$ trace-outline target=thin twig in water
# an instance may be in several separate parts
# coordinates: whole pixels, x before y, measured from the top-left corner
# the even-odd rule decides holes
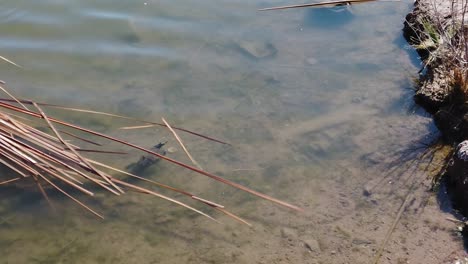
[[[31,104],[35,103],[40,106],[44,106],[58,109],[77,112],[88,113],[118,118],[128,120],[144,123],[148,124],[148,126],[142,126],[142,128],[145,127],[160,126],[165,127],[165,125],[161,123],[153,122],[136,118],[120,115],[103,112],[84,109],[67,107],[59,105],[35,102],[29,100],[19,99],[20,102],[24,104]],[[178,130],[200,137],[204,138],[208,140],[227,145],[231,145],[231,144],[212,137],[208,136],[186,129],[178,127],[172,127],[177,130]],[[9,102],[17,102],[14,100],[4,98],[0,98],[0,101]]]
[[[18,178],[15,178],[1,182],[0,181],[0,185],[2,185],[14,182],[19,180],[23,178],[20,177],[16,177]]]
[[[17,67],[22,68],[21,66],[10,60],[2,56],[0,56],[0,60],[1,59]]]
[[[181,139],[168,123],[163,117],[162,120],[168,129],[169,129],[176,139],[186,154],[195,166],[199,168],[200,170],[204,170],[203,169],[200,165],[192,156],[187,149],[183,143]]]
[[[354,3],[376,2],[387,2],[388,0],[383,0],[385,1],[379,0],[340,0],[338,1],[329,1],[317,3],[302,4],[294,5],[281,6],[273,7],[258,9],[258,11],[282,10],[285,9],[301,8],[308,7],[333,7],[339,5],[348,5]],[[390,0],[388,1],[396,2],[400,0]]]
[[[55,135],[62,143],[63,144],[76,155],[76,157],[86,164],[90,169],[94,170],[95,173],[101,177],[106,181],[118,191],[121,193],[124,193],[123,190],[113,183],[108,177],[97,170],[80,155],[69,143],[64,140],[63,139],[59,133],[55,128],[49,119],[41,108],[35,103],[33,103],[33,104],[40,113],[42,117],[46,122],[49,126],[49,128],[53,131]],[[118,195],[120,194],[114,191],[113,192],[114,194]]]

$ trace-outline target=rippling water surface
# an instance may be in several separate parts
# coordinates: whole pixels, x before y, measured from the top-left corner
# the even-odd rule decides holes
[[[411,175],[393,174],[388,166],[425,134],[429,133],[429,118],[413,113],[411,86],[418,66],[401,35],[402,22],[413,1],[370,3],[353,6],[351,12],[334,13],[327,9],[310,9],[258,12],[258,8],[287,3],[283,1],[128,1],[80,1],[42,0],[38,1],[4,0],[0,5],[0,54],[20,64],[22,68],[0,63],[0,76],[16,96],[159,121],[165,116],[171,123],[222,139],[233,144],[228,147],[185,134],[181,135],[194,156],[206,170],[305,208],[305,213],[295,213],[167,163],[162,162],[147,172],[146,177],[184,188],[221,203],[254,225],[249,228],[206,208],[202,209],[216,216],[224,224],[217,224],[164,201],[137,193],[116,197],[97,190],[97,199],[77,196],[107,216],[103,221],[96,219],[59,194],[51,194],[57,209],[54,213],[40,195],[8,190],[0,202],[0,250],[3,263],[367,263],[373,258],[404,198],[408,184],[395,185],[394,180],[402,178],[404,183],[414,181]],[[73,113],[55,113],[60,117],[147,147],[165,139],[176,152],[168,153],[170,157],[189,162],[169,133],[161,128],[121,131],[116,128],[129,124],[113,119]],[[411,235],[414,229],[409,223],[390,244],[385,260],[394,263],[399,260],[430,257]],[[431,198],[418,197],[414,211],[406,218],[407,223],[422,222],[418,209]],[[102,158],[109,163],[122,167],[138,159],[139,152],[129,157]],[[435,235],[428,231],[423,241],[433,241]],[[400,252],[401,257],[388,252]]]

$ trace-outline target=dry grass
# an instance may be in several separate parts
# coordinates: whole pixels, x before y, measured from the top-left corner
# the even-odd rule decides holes
[[[429,67],[433,68],[441,66],[446,68],[450,75],[449,78],[454,81],[466,81],[466,78],[454,80],[456,74],[466,76],[468,69],[468,26],[466,22],[468,19],[468,0],[456,0],[452,1],[434,1],[428,6],[419,6],[422,11],[423,15],[418,16],[417,21],[407,23],[416,34],[408,41],[422,54],[424,54],[424,68]]]
[[[230,212],[222,205],[208,200],[186,191],[141,177],[89,158],[83,155],[87,152],[98,152],[111,155],[117,153],[97,149],[93,150],[83,149],[65,139],[65,135],[100,147],[90,138],[94,137],[109,140],[136,149],[213,179],[285,207],[298,211],[303,210],[298,207],[230,181],[205,171],[199,168],[194,167],[118,138],[101,133],[52,117],[47,114],[47,108],[51,107],[58,108],[64,111],[75,111],[112,116],[118,118],[131,119],[127,117],[87,110],[70,108],[55,105],[41,104],[31,101],[17,99],[4,88],[4,81],[0,87],[10,98],[0,98],[0,162],[14,173],[15,177],[5,178],[5,175],[0,175],[0,193],[2,185],[12,184],[24,181],[33,182],[50,204],[48,193],[52,191],[60,192],[94,215],[103,218],[103,216],[79,200],[80,195],[76,192],[65,191],[71,188],[86,195],[95,196],[89,187],[93,185],[100,187],[102,191],[106,191],[119,196],[131,190],[155,196],[191,210],[212,220],[217,221],[209,215],[196,208],[147,188],[143,188],[111,174],[111,171],[151,183],[158,187],[163,188],[187,196],[202,205],[210,207],[227,215],[236,220],[248,225],[246,221]],[[172,131],[179,130],[223,144],[228,143],[181,128],[171,127]],[[137,122],[142,123],[146,126],[169,126],[164,124],[132,119]],[[49,128],[44,132],[30,125],[33,122],[39,122]],[[73,130],[87,135],[87,139],[76,135]]]

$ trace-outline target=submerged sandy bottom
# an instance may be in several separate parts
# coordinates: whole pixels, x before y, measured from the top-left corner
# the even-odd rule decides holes
[[[99,191],[95,200],[79,196],[107,216],[103,221],[94,218],[58,194],[52,196],[58,210],[54,214],[39,196],[8,192],[2,194],[0,206],[0,251],[2,263],[372,263],[403,203],[405,209],[383,252],[379,263],[443,263],[463,255],[462,243],[454,231],[456,225],[446,219],[449,215],[441,211],[436,195],[429,191],[425,162],[418,162],[421,142],[427,142],[432,132],[430,118],[415,112],[411,97],[412,79],[417,71],[403,45],[401,34],[402,20],[409,9],[410,2],[355,5],[353,16],[332,25],[322,24],[318,28],[316,18],[325,15],[311,11],[260,13],[252,11],[263,4],[227,1],[221,10],[202,1],[202,8],[150,0],[145,8],[131,4],[112,7],[83,4],[72,11],[54,11],[52,18],[66,20],[57,14],[71,12],[67,34],[44,22],[48,40],[59,48],[55,51],[44,51],[42,46],[23,48],[4,47],[27,70],[20,70],[2,65],[3,78],[18,95],[52,103],[57,102],[155,120],[165,117],[172,123],[229,141],[233,146],[224,146],[183,134],[184,141],[204,169],[302,207],[304,213],[295,213],[198,175],[162,162],[147,172],[146,177],[187,189],[201,196],[220,202],[254,225],[249,228],[205,208],[224,224],[218,224],[156,198],[133,193],[118,198]],[[169,146],[179,149],[169,157],[189,162],[168,132],[161,129],[119,132],[116,128],[124,123],[110,119],[60,113],[60,117],[115,135],[144,146],[150,146],[166,138]],[[266,58],[253,58],[241,46],[260,45],[272,44],[277,52]],[[109,163],[123,167],[141,154],[132,152],[132,158],[120,157],[104,159]],[[20,40],[17,31],[1,28],[7,40]],[[69,36],[84,40],[70,45]]]

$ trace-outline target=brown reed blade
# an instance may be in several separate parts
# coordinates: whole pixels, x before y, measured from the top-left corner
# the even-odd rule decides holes
[[[18,181],[18,180],[23,179],[22,177],[19,177],[15,178],[1,182],[0,181],[0,185],[2,185]]]
[[[196,172],[231,186],[249,193],[264,199],[289,208],[298,211],[303,211],[303,209],[288,203],[256,191],[233,182],[215,175],[191,166],[170,158],[145,148],[139,146],[98,132],[87,129],[71,124],[58,120],[53,120],[55,122],[84,131],[88,132],[97,136],[103,137],[137,149],[153,155],[178,165],[185,168]]]
[[[90,162],[94,164],[123,174],[127,176],[141,180],[155,185],[187,196],[193,199],[204,203],[209,205],[213,207],[217,207],[224,208],[224,206],[202,198],[200,198],[186,191],[164,184],[145,178],[139,176],[126,171],[124,171],[108,165],[92,160],[87,160]]]
[[[27,109],[29,109],[23,104],[15,97],[7,90],[1,85],[0,84],[0,89],[10,97],[16,102],[24,108]]]
[[[53,169],[60,173],[69,179],[78,184],[83,185],[83,182],[79,181],[79,180],[72,176],[73,175],[77,176],[77,174],[71,171],[67,171],[67,170],[55,167]]]
[[[134,174],[105,164],[97,161],[88,159],[88,161],[96,165],[115,171],[123,174],[143,181],[148,182],[163,188],[168,189],[187,196],[191,196],[193,195],[185,191],[172,187],[168,185],[157,182]]]
[[[91,164],[87,162],[85,158],[84,158],[69,144],[65,141],[63,139],[59,133],[52,124],[49,119],[43,111],[37,104],[33,102],[33,104],[40,113],[42,117],[46,122],[59,140],[71,151],[84,163],[95,173],[102,178],[118,191],[121,193],[124,193],[122,189],[121,189],[116,185],[105,175],[99,171],[94,168]],[[118,195],[120,194],[115,193]]]
[[[198,197],[194,195],[191,195],[191,198],[198,201],[202,202],[212,207],[220,208],[224,208],[224,206],[217,203],[215,203],[211,201]]]
[[[86,194],[90,196],[94,196],[94,193],[93,193],[86,189],[78,185],[73,182],[69,181],[69,180],[64,178],[50,169],[45,167],[46,166],[38,165],[41,168],[48,173],[56,178],[57,178],[71,186]]]
[[[224,206],[205,199],[196,196],[188,192],[154,181],[136,175],[107,165],[96,161],[90,160],[88,160],[96,165],[104,167],[115,171],[137,179],[151,183],[163,188],[171,190],[178,193],[182,194],[216,209],[223,209],[222,212],[230,217],[234,219],[250,226],[250,224],[241,218],[230,212],[224,209]]]
[[[162,118],[162,120],[166,126],[170,131],[178,142],[186,154],[195,166],[199,168],[200,170],[204,170],[203,169],[199,164],[192,156],[189,152],[188,150],[183,143],[181,139],[164,118]]]
[[[128,183],[111,177],[110,179],[115,182],[119,184],[133,189],[139,191],[143,193],[150,194],[179,205],[193,211],[210,219],[218,223],[220,223],[219,221],[204,213],[186,204],[166,196],[147,189]]]
[[[149,124],[151,125],[147,125],[131,126],[121,127],[118,129],[124,130],[139,129],[144,128],[148,128],[155,127],[155,125],[153,125]]]
[[[78,136],[74,134],[63,130],[58,130],[62,133],[75,138],[88,143],[99,146],[102,146],[102,144],[86,139]]]
[[[214,208],[219,211],[236,220],[243,224],[248,225],[246,226],[252,227],[252,225],[250,223],[243,219],[222,208],[216,207]]]
[[[258,11],[282,10],[285,9],[301,8],[308,7],[324,7],[329,6],[331,7],[342,4],[360,3],[369,2],[373,2],[378,1],[376,2],[380,2],[382,1],[374,0],[340,0],[338,1],[328,1],[316,3],[300,4],[294,5],[290,5],[273,7],[258,9]]]
[[[18,156],[19,152],[15,149],[10,146],[9,145],[9,144],[2,140],[0,140],[0,155],[8,159],[21,168],[27,171],[32,175],[37,175],[38,173],[33,167],[29,165],[22,161],[22,159],[26,157],[24,156]]]
[[[23,68],[21,66],[10,60],[2,56],[0,56],[0,60],[1,59],[19,68]]]
[[[60,192],[71,199],[78,204],[93,214],[102,219],[104,219],[104,217],[84,204],[80,201],[69,194],[56,185],[44,176],[42,175],[38,175]]]
[[[54,206],[46,192],[42,186],[42,185],[38,180],[36,176],[33,176],[34,179],[38,188],[52,210],[55,212],[56,210],[55,206]]]
[[[53,118],[49,118],[50,121],[59,124],[95,135],[104,138],[117,142],[153,155],[178,165],[185,168],[206,176],[228,185],[244,191],[256,196],[272,202],[285,207],[298,211],[303,211],[303,209],[288,203],[251,189],[223,178],[199,169],[183,163],[160,154],[150,150],[128,142],[88,129],[60,120]],[[40,118],[43,116],[35,112],[26,110],[4,102],[0,102],[0,107],[12,110],[26,114]]]
[[[0,163],[4,164],[6,166],[17,173],[18,174],[24,178],[28,176],[23,172],[17,169],[13,164],[9,163],[2,158],[0,156]]]
[[[114,190],[105,185],[101,182],[100,181],[89,176],[75,168],[66,162],[54,157],[50,154],[44,152],[30,146],[25,143],[20,141],[16,141],[15,143],[16,143],[23,146],[23,147],[28,148],[29,151],[54,162],[76,173],[84,178],[89,180],[99,185],[105,189],[111,192],[115,192]]]
[[[81,149],[75,149],[76,151],[81,152],[97,153],[108,154],[125,155],[129,154],[126,152],[117,151],[101,150],[89,149],[85,149],[79,148]],[[67,147],[65,150],[69,150]]]
[[[113,117],[134,121],[150,124],[152,126],[160,126],[165,127],[165,125],[160,123],[129,117],[121,115],[119,115],[103,112],[76,108],[72,108],[58,105],[35,102],[38,105],[71,111],[87,113],[95,114]],[[208,140],[227,145],[231,145],[231,144],[212,137],[201,134],[193,131],[178,127],[173,127],[174,129],[182,131]],[[33,104],[34,102],[29,100],[19,99],[20,102],[24,104]],[[17,102],[14,100],[4,98],[0,98],[0,101],[11,102]],[[145,127],[150,127],[149,125]]]

